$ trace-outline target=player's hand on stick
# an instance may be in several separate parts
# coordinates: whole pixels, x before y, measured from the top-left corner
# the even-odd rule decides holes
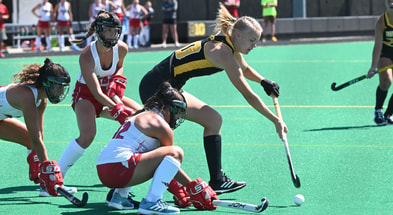
[[[183,208],[188,207],[192,205],[192,203],[188,201],[189,196],[190,197],[186,190],[186,189],[184,186],[174,179],[172,179],[172,180],[168,186],[168,191],[174,195],[173,197],[175,205],[176,205],[181,208]]]
[[[29,179],[35,183],[36,184],[40,183],[39,179],[40,167],[40,162],[38,157],[35,151],[33,151],[28,155],[27,160],[27,161],[29,165]]]
[[[112,117],[116,120],[121,124],[124,124],[125,121],[127,117],[128,117],[135,113],[136,112],[132,109],[126,106],[122,103],[118,103],[117,105],[112,108],[113,109],[109,111]]]
[[[283,121],[282,119],[281,119],[276,122],[275,123],[276,131],[278,134],[281,140],[284,141],[286,138],[286,134],[288,131],[288,129],[286,125]]]
[[[213,200],[219,200],[215,192],[214,191],[206,182],[199,178],[195,179],[197,180],[192,181],[188,184],[186,189],[190,196],[190,200],[194,206],[196,208],[200,210],[214,210],[218,207],[215,205],[213,205]]]
[[[372,78],[378,71],[378,69],[374,67],[371,67],[368,72],[367,74],[367,78]]]
[[[54,196],[58,196],[58,193],[55,188],[55,184],[61,187],[63,183],[63,178],[59,167],[56,161],[51,161],[47,160],[43,162],[42,161],[40,168],[40,184],[41,188],[47,191],[50,195]]]
[[[277,114],[278,120],[279,121],[274,122],[276,128],[276,132],[278,133],[281,140],[284,141],[286,140],[286,134],[288,131],[288,129],[282,118],[281,109],[280,111],[278,100],[274,95],[271,95],[271,96],[273,99],[274,106]]]
[[[126,77],[119,75],[113,75],[109,80],[109,84],[107,88],[107,95],[112,98],[116,93],[119,98],[122,98],[124,94],[125,88],[126,90],[127,79]]]
[[[267,95],[269,96],[273,94],[276,97],[280,96],[279,95],[279,85],[275,82],[268,79],[263,79],[260,84],[264,89]]]

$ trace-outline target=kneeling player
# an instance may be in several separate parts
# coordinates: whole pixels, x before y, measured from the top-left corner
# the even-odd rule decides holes
[[[164,192],[168,189],[175,194],[176,204],[184,207],[193,204],[197,209],[206,210],[215,210],[216,206],[212,204],[212,201],[218,199],[215,193],[208,184],[199,178],[193,182],[180,167],[184,154],[183,150],[177,146],[173,146],[174,137],[173,130],[183,122],[186,112],[186,105],[184,97],[175,89],[171,87],[169,83],[165,82],[161,86],[159,90],[150,98],[145,102],[143,110],[128,118],[125,122],[118,130],[111,141],[103,149],[97,161],[97,169],[99,178],[104,185],[111,188],[123,188],[121,189],[116,189],[108,203],[109,206],[119,209],[131,209],[137,206],[127,197],[131,186],[135,186],[151,179],[152,181],[148,194],[142,201],[139,206],[139,213],[144,214],[151,214],[159,212],[163,214],[174,214],[180,212],[178,208],[170,206],[161,199]]]

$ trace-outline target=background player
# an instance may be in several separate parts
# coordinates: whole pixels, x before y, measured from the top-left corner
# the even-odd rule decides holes
[[[54,20],[54,14],[53,5],[47,0],[43,0],[43,2],[38,4],[32,9],[32,14],[33,12],[34,16],[38,17],[39,19],[37,26],[37,34],[35,42],[36,44],[36,52],[40,52],[41,51],[40,46],[41,48],[41,37],[42,31],[44,31],[45,39],[47,47],[47,50],[51,52],[52,50],[50,30],[51,28],[50,22]],[[39,10],[39,14],[36,13],[36,10]]]
[[[128,5],[126,9],[129,13],[128,20],[129,18],[129,31],[127,39],[127,43],[129,48],[139,48],[139,35],[142,24],[141,21],[142,17],[147,16],[148,12],[143,6],[139,4],[139,0],[133,0],[132,4]]]
[[[143,103],[154,93],[159,85],[165,81],[169,81],[173,87],[179,90],[183,87],[190,78],[200,76],[213,74],[224,70],[232,83],[252,107],[264,116],[274,123],[277,132],[282,139],[287,130],[285,123],[273,114],[258,96],[252,90],[245,78],[261,84],[268,95],[279,96],[279,87],[277,83],[264,78],[260,75],[250,66],[249,66],[241,54],[248,54],[256,45],[259,40],[262,30],[258,21],[253,18],[245,16],[238,19],[232,17],[222,4],[220,3],[215,30],[217,35],[222,32],[224,36],[213,36],[190,44],[181,49],[177,50],[157,65],[143,77],[139,86],[140,96]],[[204,145],[210,176],[210,180],[209,184],[217,194],[235,191],[244,187],[246,182],[238,182],[230,179],[222,172],[221,157],[221,132],[222,118],[220,114],[211,107],[188,92],[182,92],[187,102],[187,114],[186,119],[199,124],[204,127],[203,136]]]
[[[375,31],[375,39],[374,46],[372,54],[372,60],[371,67],[368,72],[368,77],[370,78],[374,76],[378,68],[381,68],[393,64],[393,29],[392,25],[393,21],[393,0],[386,0],[386,10],[384,14],[380,16],[376,24]],[[385,100],[387,96],[388,90],[392,83],[392,70],[391,68],[384,72],[378,73],[379,77],[379,84],[376,90],[376,99],[374,115],[374,120],[377,125],[393,124],[393,93],[391,96],[385,113],[383,113],[383,105]]]
[[[55,7],[54,12],[57,19],[58,35],[58,39],[59,47],[61,52],[64,51],[65,44],[64,33],[64,29],[68,33],[70,41],[75,39],[75,37],[73,33],[72,23],[73,19],[73,15],[71,7],[71,3],[65,0],[61,0]],[[72,49],[76,51],[80,51],[80,48],[75,44],[71,43],[71,45]]]

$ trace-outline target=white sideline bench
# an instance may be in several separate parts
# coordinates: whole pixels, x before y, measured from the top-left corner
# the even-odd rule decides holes
[[[37,35],[22,35],[21,28],[28,28],[27,34],[32,32],[32,27],[35,26],[35,25],[7,23],[5,23],[6,30],[7,34],[11,39],[12,37],[12,43],[13,47],[21,48],[21,42],[24,40],[35,40],[36,36]],[[74,22],[76,21],[72,22],[72,26],[75,33],[76,34],[74,34],[76,38],[79,38],[84,36],[86,32],[85,28],[89,22],[87,21]],[[56,28],[55,29],[57,30],[57,23],[51,23],[51,26]],[[57,37],[57,34],[52,34],[52,37]],[[65,37],[68,38],[68,34],[64,34]]]
[[[37,35],[20,35],[19,33],[13,36],[13,47],[20,48],[21,48],[21,41],[26,40],[35,40],[36,36]],[[85,36],[86,32],[80,32],[82,33],[74,34],[75,38],[80,38],[84,36]],[[64,34],[64,37],[67,38],[70,36],[68,34]],[[53,39],[53,37],[56,37],[57,39],[57,35],[51,35]],[[44,34],[40,36],[42,37],[46,36]]]

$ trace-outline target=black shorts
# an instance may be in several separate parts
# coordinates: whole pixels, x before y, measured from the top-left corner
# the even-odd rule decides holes
[[[140,83],[139,88],[139,92],[140,98],[143,104],[145,103],[147,99],[153,95],[158,89],[161,83],[167,81],[171,78],[169,66],[169,60],[170,58],[168,57],[155,66],[155,67],[146,74],[145,74]]]
[[[274,16],[264,16],[263,19],[264,19],[264,23],[270,23],[268,22],[272,23],[275,23],[276,17]]]
[[[176,24],[176,22],[177,24],[176,19],[171,18],[169,19],[163,19],[163,24]]]
[[[382,58],[383,57],[388,58],[392,60],[393,60],[393,47],[388,46],[384,45],[383,45],[380,57]]]

